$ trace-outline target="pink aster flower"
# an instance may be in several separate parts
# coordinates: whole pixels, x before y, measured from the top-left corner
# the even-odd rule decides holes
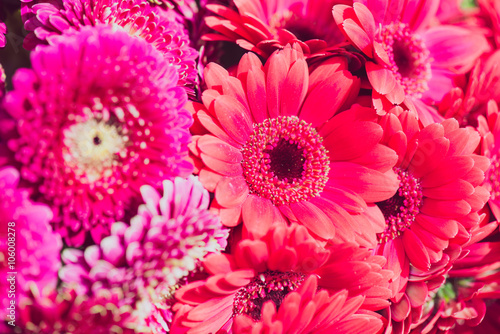
[[[374,90],[373,97],[374,101],[387,99],[392,104],[401,104],[407,96],[416,105],[420,119],[425,125],[443,119],[433,109],[425,106],[439,101],[455,86],[453,81],[457,74],[462,74],[471,69],[475,60],[484,52],[489,50],[489,46],[484,36],[461,27],[448,25],[431,26],[430,24],[435,17],[439,1],[413,1],[397,0],[389,2],[374,0],[356,1],[353,6],[339,5],[334,6],[333,15],[336,23],[351,43],[369,58],[366,67],[368,78]]]
[[[177,85],[177,73],[152,46],[143,40],[134,38],[120,29],[102,26],[86,28],[53,41],[54,45],[41,48],[31,54],[33,70],[23,69],[18,71],[14,78],[14,90],[8,93],[4,101],[4,108],[16,122],[18,135],[8,142],[10,149],[15,152],[15,157],[22,165],[21,174],[24,179],[36,183],[43,200],[50,204],[56,214],[55,227],[69,245],[82,245],[86,231],[90,231],[96,243],[109,234],[110,224],[125,217],[125,212],[139,198],[139,188],[145,184],[159,186],[164,179],[189,174],[192,167],[185,159],[187,155],[187,144],[190,138],[188,130],[192,120],[188,111],[183,109],[186,99],[186,92]]]
[[[124,291],[124,303],[134,306],[136,301],[148,297],[150,289],[156,289],[158,294],[165,295],[171,294],[168,290],[176,286],[180,280],[194,270],[207,254],[219,252],[225,248],[228,232],[222,226],[218,218],[208,211],[209,194],[193,176],[188,179],[176,178],[175,181],[163,181],[163,197],[150,186],[140,187],[145,203],[140,206],[137,214],[131,221],[130,226],[119,222],[112,225],[111,235],[103,239],[100,244],[87,247],[84,251],[76,249],[65,249],[62,255],[63,261],[66,265],[60,270],[60,277],[64,283],[79,283],[79,293],[92,294],[93,290],[118,288]]]
[[[392,168],[396,160],[395,152],[379,143],[383,131],[375,122],[375,110],[356,106],[348,110],[351,99],[357,95],[359,82],[345,69],[347,65],[344,58],[333,58],[310,74],[303,55],[290,46],[273,54],[264,68],[255,54],[247,53],[239,64],[237,77],[230,76],[227,71],[215,64],[209,64],[204,74],[208,89],[202,94],[203,104],[192,104],[197,120],[211,133],[195,137],[190,147],[196,159],[201,181],[208,190],[216,192],[212,208],[218,212],[225,226],[235,226],[242,220],[247,231],[253,236],[263,236],[271,224],[285,218],[301,223],[320,238],[331,239],[335,236],[341,240],[363,242],[368,245],[375,245],[375,232],[384,229],[358,219],[369,203],[382,201],[391,197],[397,189],[398,182]]]
[[[481,217],[478,213],[488,200],[489,193],[482,185],[489,162],[487,158],[473,154],[480,141],[479,134],[471,128],[459,128],[457,120],[451,119],[421,128],[416,118],[408,112],[402,112],[397,116],[391,113],[381,118],[381,122],[386,130],[385,139],[396,151],[399,157],[395,169],[400,181],[398,192],[390,199],[376,204],[384,216],[386,229],[378,235],[379,244],[376,252],[388,258],[388,266],[399,278],[392,283],[397,302],[401,296],[400,292],[404,290],[410,266],[425,272],[434,264],[442,260],[444,251],[450,244],[450,240],[460,235],[470,236],[471,231],[479,224]]]
[[[113,26],[120,26],[131,35],[144,39],[162,53],[167,62],[177,70],[178,74],[179,86],[186,86],[188,93],[194,94],[193,88],[198,84],[196,65],[197,51],[191,47],[188,34],[183,25],[177,20],[176,13],[152,6],[145,0],[122,0],[118,1],[110,0],[58,0],[54,1],[44,0],[38,0],[23,5],[25,29],[31,33],[26,37],[24,45],[28,49],[33,49],[36,45],[52,41],[51,37],[59,35],[68,30],[77,30],[84,26],[93,26],[101,23]]]
[[[391,293],[385,287],[393,273],[382,269],[385,261],[382,257],[371,255],[369,251],[349,243],[334,245],[327,249],[323,248],[307,231],[303,226],[296,225],[275,224],[263,238],[255,240],[244,239],[237,244],[231,254],[216,254],[208,256],[202,265],[210,275],[206,280],[193,282],[177,290],[175,297],[180,301],[174,306],[175,316],[172,331],[182,333],[214,333],[220,331],[229,332],[244,328],[253,327],[257,330],[271,326],[279,333],[287,333],[294,329],[301,333],[306,333],[308,328],[314,332],[320,328],[344,328],[344,321],[362,329],[381,328],[380,318],[368,310],[376,310],[388,305],[386,300]],[[327,304],[329,299],[334,304]],[[251,321],[258,322],[252,326]],[[337,307],[343,304],[344,308]]]
[[[18,188],[19,172],[11,167],[2,167],[0,171],[0,272],[4,279],[0,282],[2,307],[0,314],[2,322],[6,319],[8,312],[7,308],[12,297],[8,296],[11,283],[10,278],[15,282],[16,302],[31,289],[41,290],[46,287],[55,289],[57,273],[60,267],[60,253],[62,246],[61,238],[51,230],[49,223],[52,218],[52,212],[48,206],[30,201],[28,190]]]
[[[266,58],[271,55],[273,51],[283,48],[287,43],[299,42],[305,54],[312,54],[324,48],[334,46],[345,40],[339,30],[332,22],[330,12],[333,5],[338,2],[334,0],[287,0],[283,1],[271,0],[244,0],[235,2],[237,11],[222,5],[210,4],[206,7],[217,15],[206,17],[206,25],[220,34],[206,34],[203,39],[210,40],[218,40],[235,42],[241,47],[247,50],[253,51]]]

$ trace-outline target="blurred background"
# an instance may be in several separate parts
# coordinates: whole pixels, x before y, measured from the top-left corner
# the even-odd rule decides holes
[[[7,43],[5,47],[0,49],[0,62],[5,70],[7,78],[7,90],[11,90],[11,78],[17,68],[24,67],[30,67],[29,52],[22,47],[23,39],[27,32],[23,28],[20,13],[20,0],[0,0],[0,15],[2,20],[6,23],[8,31],[6,37]]]

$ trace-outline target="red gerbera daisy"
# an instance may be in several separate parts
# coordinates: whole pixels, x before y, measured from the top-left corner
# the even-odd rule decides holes
[[[481,323],[485,315],[488,303],[500,297],[500,242],[483,242],[477,243],[477,241],[487,236],[498,227],[497,221],[486,225],[480,229],[480,233],[474,233],[474,237],[465,245],[460,258],[453,264],[453,268],[449,272],[445,282],[438,290],[428,296],[423,311],[422,319],[412,327],[420,332],[442,334],[447,333],[458,324],[474,327]]]
[[[415,117],[406,111],[397,116],[389,113],[380,120],[386,131],[385,141],[397,151],[399,158],[395,170],[400,180],[400,186],[396,195],[389,200],[377,203],[385,218],[386,230],[378,235],[379,243],[376,253],[383,254],[388,260],[388,267],[404,280],[407,276],[410,264],[419,270],[427,271],[432,263],[436,263],[442,259],[444,249],[448,247],[450,240],[460,233],[467,235],[481,221],[478,211],[482,209],[489,196],[488,192],[482,185],[485,172],[489,165],[488,159],[473,153],[479,143],[480,138],[477,132],[471,128],[459,128],[457,120],[451,119],[420,128]],[[404,281],[395,280],[393,287],[395,294],[405,289]]]
[[[390,320],[388,326],[394,334],[405,333],[409,332],[415,327],[425,322],[431,317],[436,314],[432,312],[434,306],[438,311],[437,319],[442,315],[441,311],[446,309],[451,310],[448,306],[440,310],[434,302],[440,298],[449,291],[449,287],[443,286],[450,275],[450,270],[461,263],[468,262],[469,257],[464,258],[474,247],[476,243],[490,234],[498,227],[497,222],[488,223],[484,218],[481,223],[475,227],[471,229],[470,233],[464,230],[458,232],[456,236],[450,241],[450,245],[444,250],[441,260],[431,265],[430,269],[423,271],[411,266],[408,273],[402,273],[399,280],[400,286],[406,288],[394,297],[388,312]],[[477,262],[477,255],[470,262]],[[430,328],[436,328],[436,326],[431,325]],[[472,276],[469,271],[467,276]]]
[[[269,333],[283,334],[288,333],[314,333],[318,334],[337,333],[363,334],[380,332],[384,324],[381,317],[372,312],[357,312],[363,301],[363,296],[349,297],[345,289],[331,295],[325,290],[318,289],[318,277],[311,274],[297,290],[289,293],[277,308],[273,301],[268,301],[263,304],[259,322],[249,316],[244,314],[237,315],[234,319],[233,329],[235,333],[250,333],[254,334]]]
[[[199,158],[200,180],[208,190],[216,192],[212,208],[218,210],[224,224],[228,226],[236,226],[242,216],[245,228],[254,236],[262,236],[272,223],[285,217],[303,224],[316,235],[330,240],[338,229],[337,238],[353,242],[357,235],[363,237],[370,246],[376,244],[374,232],[383,230],[383,224],[375,227],[356,219],[353,215],[364,211],[369,203],[382,201],[391,197],[397,189],[398,181],[392,169],[396,160],[395,152],[379,143],[382,136],[382,128],[373,121],[376,115],[374,110],[357,106],[338,114],[348,106],[352,96],[357,96],[359,81],[347,72],[344,58],[333,58],[309,75],[303,55],[295,49],[289,47],[271,56],[265,68],[254,54],[246,54],[239,64],[237,78],[229,76],[228,72],[216,64],[210,64],[204,73],[208,88],[202,95],[204,105],[193,103],[197,120],[212,133],[194,137],[190,150]]]
[[[356,1],[353,6],[335,5],[333,12],[334,18],[339,27],[352,44],[363,52],[371,60],[366,63],[368,78],[374,90],[373,97],[375,101],[385,98],[393,104],[401,104],[407,96],[411,98],[416,105],[421,120],[425,125],[442,119],[437,113],[420,101],[430,104],[441,100],[446,93],[454,87],[453,79],[460,73],[464,73],[472,67],[475,59],[488,50],[489,46],[484,36],[457,26],[445,25],[430,27],[430,23],[435,16],[439,2],[435,0],[426,1],[422,0],[416,1],[401,0],[389,1],[368,0]]]
[[[210,40],[219,40],[235,42],[243,48],[252,51],[267,58],[274,50],[283,48],[286,44],[298,41],[306,54],[314,53],[328,46],[332,46],[344,41],[344,38],[339,30],[332,22],[330,11],[334,4],[340,2],[336,0],[287,0],[283,1],[273,0],[239,0],[234,2],[238,10],[236,11],[221,5],[210,4],[206,7],[219,16],[210,16],[205,20],[208,26],[221,34],[206,34],[203,39]]]
[[[204,262],[204,267],[211,275],[207,280],[190,283],[176,291],[176,298],[181,302],[173,307],[178,312],[174,319],[173,332],[206,333],[214,333],[220,330],[231,331],[235,315],[239,326],[246,327],[250,320],[261,321],[263,327],[271,321],[272,314],[265,311],[275,309],[279,313],[275,321],[283,324],[279,319],[284,319],[287,327],[294,314],[304,314],[296,320],[298,328],[319,325],[326,327],[336,325],[343,326],[338,322],[347,321],[362,322],[367,319],[376,320],[375,316],[365,309],[380,309],[388,304],[386,300],[390,295],[390,291],[385,287],[393,272],[381,269],[385,262],[383,257],[370,255],[368,250],[359,248],[354,244],[334,245],[325,250],[302,226],[294,224],[289,227],[283,224],[277,224],[272,227],[264,238],[257,240],[244,239],[237,244],[232,254],[219,254],[209,256]],[[315,298],[327,298],[346,305],[342,311],[333,305],[318,303],[316,308],[309,302]],[[360,316],[346,317],[361,308]],[[310,275],[318,275],[317,282],[319,290],[313,289],[316,279]],[[324,314],[328,306],[333,314]],[[312,322],[310,318],[316,318],[317,322]]]

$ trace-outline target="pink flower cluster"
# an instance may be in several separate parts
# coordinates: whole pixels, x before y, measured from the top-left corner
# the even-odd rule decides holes
[[[184,0],[20,0],[18,22],[27,32],[23,46],[30,52],[31,68],[13,69],[11,63],[0,64],[0,209],[1,333],[65,334],[108,333],[228,333],[319,334],[500,333],[500,87],[500,7],[495,0],[480,0],[473,3],[448,0]],[[8,15],[7,25],[0,22],[0,46],[4,52],[14,52],[4,38],[6,31],[17,31],[15,15]]]

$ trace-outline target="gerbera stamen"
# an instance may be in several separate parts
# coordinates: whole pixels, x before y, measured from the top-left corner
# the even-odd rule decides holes
[[[430,53],[420,37],[413,34],[409,27],[405,24],[399,22],[384,26],[379,35],[378,40],[382,45],[388,55],[390,63],[390,69],[394,74],[396,78],[405,89],[406,94],[419,98],[421,94],[428,90],[428,82],[431,77],[431,62]]]
[[[302,273],[292,272],[266,271],[256,277],[246,286],[240,289],[235,295],[233,305],[233,314],[236,315],[243,313],[249,315],[256,321],[260,320],[262,307],[265,302],[272,301],[278,310],[286,295],[291,292],[296,290],[303,282],[305,277]]]
[[[310,199],[321,193],[328,179],[329,163],[327,152],[322,143],[322,139],[311,125],[296,117],[283,116],[273,119],[268,119],[261,123],[254,125],[254,131],[245,145],[242,149],[243,160],[242,161],[243,173],[251,191],[262,197],[269,199],[276,205],[288,204]]]
[[[410,227],[419,211],[422,204],[423,195],[420,180],[416,178],[407,171],[399,168],[395,168],[400,184],[398,191],[393,197],[385,201],[377,203],[383,214],[386,222],[386,227],[385,231],[379,234],[378,237],[379,242],[386,242],[390,239],[392,240],[399,236],[404,230]]]
[[[118,164],[117,154],[123,153],[127,140],[120,133],[119,129],[115,126],[94,118],[92,118],[84,122],[74,124],[65,130],[63,142],[66,147],[63,157],[68,166],[74,170],[76,175],[86,178],[89,182],[93,182],[105,176],[105,172]]]

